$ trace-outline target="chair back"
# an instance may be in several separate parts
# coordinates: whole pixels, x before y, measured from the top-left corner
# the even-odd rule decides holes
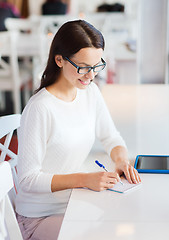
[[[17,172],[17,154],[10,150],[9,147],[14,131],[15,130],[18,128],[19,128],[20,124],[21,114],[12,114],[14,115],[3,116],[5,117],[0,117],[0,139],[5,138],[4,141],[4,143],[0,143],[0,149],[1,153],[0,158],[0,162],[4,162],[6,156],[10,157],[10,161],[9,159],[8,161],[11,167],[13,178],[14,183],[14,187],[10,193],[10,199],[13,206],[14,208],[15,204],[15,199],[18,187]]]
[[[21,111],[21,106],[20,91],[21,81],[19,68],[17,55],[16,46],[17,37],[17,33],[13,32],[9,32],[8,31],[4,32],[0,32],[0,91],[4,92],[7,91],[11,91],[13,94],[14,105],[14,109],[15,113],[20,113]]]
[[[10,76],[11,79],[13,74],[14,76],[14,81],[16,80],[16,83],[20,84],[18,81],[20,80],[18,64],[17,62],[18,60],[17,58],[16,43],[18,35],[18,33],[5,31],[6,32],[0,32],[0,66],[1,66],[0,70],[1,78],[4,76],[5,77]],[[3,61],[3,57],[8,57],[9,59],[5,61],[4,59]],[[14,86],[14,82],[13,84],[13,85],[11,88],[15,87]],[[17,78],[17,80],[15,79]],[[2,79],[1,80],[2,82]]]
[[[47,60],[47,55],[49,47],[46,44],[47,40],[41,32],[40,22],[40,18],[36,17],[32,17],[32,18],[23,19],[9,18],[5,20],[5,25],[8,31],[12,34],[17,34],[17,41],[15,47],[17,51],[17,55],[22,57],[25,61],[22,65],[22,67],[25,73],[26,80],[22,81],[27,83],[27,74],[29,79],[31,78],[32,80],[32,86],[34,92],[35,88],[39,87],[40,82],[36,80],[37,73],[39,73],[42,65],[43,68],[45,68]],[[32,60],[31,65],[29,59],[32,58]],[[43,64],[45,60],[45,65],[41,64],[42,62]],[[51,42],[50,37],[49,38],[49,42]]]
[[[17,51],[19,56],[30,56],[28,57],[38,56],[39,54],[40,49],[39,46],[40,39],[39,34],[39,24],[40,24],[38,19],[32,20],[28,18],[27,19],[13,18],[7,18],[5,21],[5,25],[7,29],[10,33],[16,33],[18,34],[17,39],[18,39],[16,45]]]
[[[1,163],[0,164],[0,240],[4,240],[8,238],[7,237],[11,240],[23,240],[15,214],[14,210],[12,206],[8,196],[8,192],[13,188],[13,181],[11,169],[10,164],[6,161]]]

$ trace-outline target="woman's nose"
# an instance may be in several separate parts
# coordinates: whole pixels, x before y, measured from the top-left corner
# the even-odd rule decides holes
[[[93,79],[95,76],[96,75],[94,71],[93,70],[92,68],[90,71],[91,72],[86,73],[85,76],[87,79]]]

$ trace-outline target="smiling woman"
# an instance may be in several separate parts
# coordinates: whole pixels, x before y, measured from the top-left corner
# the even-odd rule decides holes
[[[104,39],[101,33],[93,26],[87,22],[82,20],[66,22],[58,31],[55,36],[52,43],[47,64],[41,79],[41,84],[34,95],[29,101],[23,112],[19,131],[18,144],[19,149],[18,164],[19,189],[16,201],[16,209],[18,220],[24,239],[56,240],[72,188],[85,187],[95,191],[101,191],[113,187],[120,179],[119,174],[124,173],[130,183],[136,183],[140,182],[140,178],[136,170],[129,164],[128,159],[126,146],[124,141],[117,130],[111,118],[99,89],[92,81],[99,71],[104,70],[106,63],[102,58],[104,47]],[[116,164],[116,172],[109,172],[81,173],[80,168],[84,162],[90,151],[95,140],[95,137],[99,138],[108,154]]]
[[[100,53],[100,56],[96,56],[99,57],[98,62],[102,61],[101,60],[102,53],[104,49],[104,39],[101,33],[90,24],[84,21],[80,20],[78,21],[71,21],[64,24],[59,30],[56,34],[52,43],[51,47],[48,61],[47,66],[42,77],[41,85],[38,91],[44,87],[46,87],[52,83],[58,81],[60,74],[62,70],[62,65],[64,62],[65,57],[72,59],[76,53],[77,53],[82,49],[88,48],[96,50]],[[87,58],[87,54],[91,51],[86,52],[81,54],[83,58]],[[95,56],[91,53],[89,57],[92,56],[95,60]],[[97,64],[96,60],[95,62],[91,64]],[[90,64],[88,61],[86,64]]]

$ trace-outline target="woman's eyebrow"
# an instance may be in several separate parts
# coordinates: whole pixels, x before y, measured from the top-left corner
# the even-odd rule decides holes
[[[76,64],[82,64],[90,67],[91,65],[88,64],[84,62],[80,62]],[[94,65],[95,66],[101,62],[101,59],[99,62]]]

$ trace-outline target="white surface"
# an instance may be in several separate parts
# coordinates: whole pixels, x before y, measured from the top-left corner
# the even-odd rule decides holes
[[[12,177],[11,170],[9,163],[5,162],[1,163],[0,164],[0,182],[4,184],[1,184],[0,189],[0,202],[4,197],[10,190],[13,186],[13,181]],[[3,180],[6,179],[6,181]]]
[[[20,231],[19,226],[16,219],[14,210],[13,209],[10,201],[8,197],[9,190],[13,188],[13,181],[10,164],[7,162],[0,162],[0,184],[1,182],[0,189],[0,239],[3,240],[7,239],[14,240],[22,240],[21,232]],[[6,229],[7,226],[7,231]],[[5,238],[8,237],[10,238]]]
[[[107,239],[105,240],[114,239],[112,240],[121,239],[125,240],[129,239],[131,240],[154,239],[160,239],[167,240],[169,232],[168,226],[169,222],[169,191],[167,191],[167,187],[169,184],[169,175],[143,174],[141,175],[142,181],[142,186],[139,188],[125,194],[118,193],[109,191],[97,192],[85,189],[79,189],[73,190],[68,206],[59,237],[59,240],[74,239],[86,239],[90,240],[97,239]]]
[[[142,182],[142,186],[130,192],[124,194],[108,191],[96,192],[86,189],[79,189],[73,190],[67,209],[58,240],[96,240],[100,240],[104,239],[109,240],[160,240],[158,239],[168,240],[169,232],[169,193],[168,189],[169,183],[169,175],[161,174],[141,174]],[[169,85],[135,85],[131,86],[113,85],[107,85],[101,90],[117,128],[126,141],[129,151],[130,160],[134,160],[137,154],[169,154]],[[94,162],[97,159],[104,164],[109,171],[113,170],[114,164],[104,152],[100,145],[96,144],[81,170],[90,171],[98,171],[99,169]]]

